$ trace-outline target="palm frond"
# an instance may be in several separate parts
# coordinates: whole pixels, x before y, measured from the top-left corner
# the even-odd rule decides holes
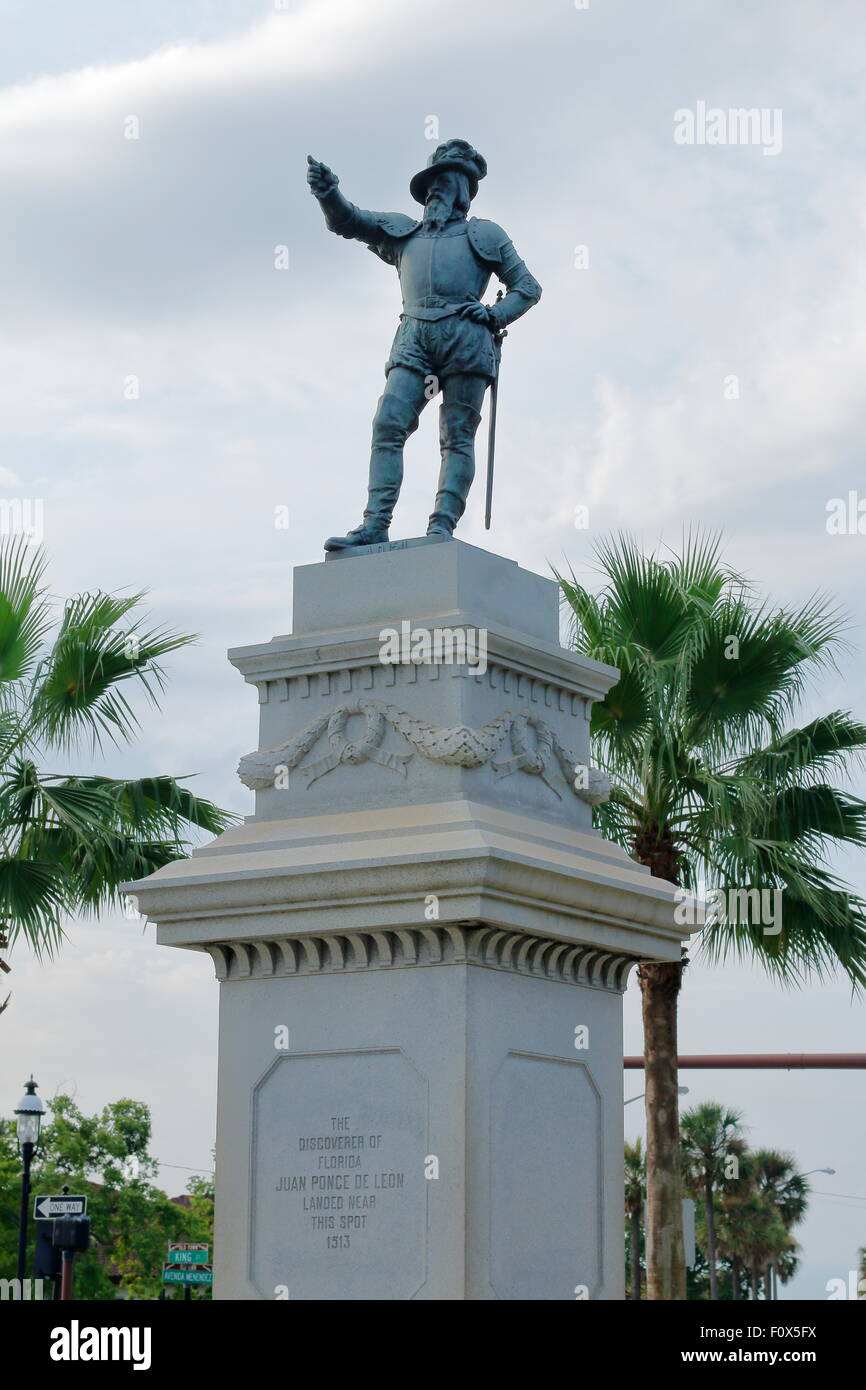
[[[11,945],[21,933],[26,935],[37,954],[50,953],[59,945],[63,935],[61,922],[71,903],[64,875],[54,864],[14,857],[0,857],[0,921]]]
[[[64,750],[76,745],[84,735],[95,749],[101,747],[104,739],[117,744],[131,739],[139,722],[125,693],[125,684],[132,681],[155,707],[164,684],[164,673],[157,658],[192,642],[195,637],[165,629],[146,630],[142,615],[121,626],[144,597],[139,593],[124,597],[97,592],[78,596],[67,603],[59,633],[39,672],[33,695],[33,725],[44,742]]]
[[[801,780],[806,773],[811,776],[831,770],[842,771],[848,767],[853,756],[860,759],[866,751],[866,725],[854,719],[848,711],[833,711],[826,715],[817,717],[804,726],[788,730],[764,746],[751,751],[740,759],[738,766],[745,774],[758,777],[770,784],[779,785]]]
[[[50,613],[44,598],[43,578],[46,562],[43,551],[30,548],[25,537],[0,542],[0,683],[20,680],[31,671],[50,625]]]

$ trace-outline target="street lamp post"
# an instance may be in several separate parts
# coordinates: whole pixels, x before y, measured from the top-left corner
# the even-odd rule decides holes
[[[25,1277],[28,1207],[30,1192],[30,1174],[32,1158],[38,1144],[42,1118],[45,1112],[45,1108],[40,1098],[36,1096],[37,1084],[31,1075],[30,1080],[26,1083],[25,1094],[15,1111],[18,1144],[23,1162],[17,1267],[17,1279],[22,1282]]]
[[[624,1106],[644,1098],[645,1093],[640,1093],[639,1095],[630,1098],[624,1101]],[[677,1089],[679,1096],[687,1095],[689,1092],[689,1088],[684,1086],[679,1086]]]

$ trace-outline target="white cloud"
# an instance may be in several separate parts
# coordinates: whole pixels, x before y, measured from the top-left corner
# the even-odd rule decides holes
[[[347,71],[357,75],[377,54],[378,26],[398,17],[402,7],[394,0],[378,0],[378,25],[371,25],[369,13],[350,0],[320,0],[293,11],[276,11],[250,29],[210,43],[170,44],[140,60],[85,68],[17,83],[0,94],[0,138],[12,137],[7,145],[0,144],[0,170],[37,172],[71,180],[83,172],[92,175],[94,153],[109,161],[119,158],[123,145],[109,142],[124,139],[124,118],[138,114],[145,134],[149,112],[169,103],[192,104],[219,91],[223,96],[275,82],[302,81],[306,86],[325,76],[332,79]],[[85,131],[98,140],[96,146],[81,143]]]

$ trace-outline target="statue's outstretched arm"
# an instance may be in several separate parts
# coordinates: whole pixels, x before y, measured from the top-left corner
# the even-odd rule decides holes
[[[339,179],[328,166],[308,156],[307,180],[311,190],[321,206],[328,229],[336,234],[347,238],[360,240],[369,246],[378,247],[387,239],[387,234],[381,224],[381,215],[358,208],[347,200],[338,190]]]

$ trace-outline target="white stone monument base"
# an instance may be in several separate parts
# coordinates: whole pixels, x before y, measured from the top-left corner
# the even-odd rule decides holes
[[[365,934],[346,940],[319,938],[311,951],[307,974],[230,980],[221,985],[215,1298],[238,1299],[619,1299],[623,1298],[621,973],[613,956],[593,975],[593,952],[490,927],[431,924],[394,933]]]
[[[682,930],[674,924],[673,890],[592,830],[592,806],[605,795],[605,779],[590,766],[590,716],[618,673],[559,646],[557,585],[498,557],[456,541],[391,549],[296,570],[294,633],[231,654],[260,697],[259,746],[241,758],[240,777],[256,794],[256,814],[191,855],[130,887],[166,945],[209,952],[220,980],[220,1012],[214,1297],[218,1299],[385,1300],[607,1300],[623,1298],[623,1156],[621,990],[637,960],[679,960]],[[474,637],[458,660],[429,657],[456,633]],[[385,659],[387,631],[401,633],[401,655]],[[402,636],[412,626],[412,649],[405,655]]]

